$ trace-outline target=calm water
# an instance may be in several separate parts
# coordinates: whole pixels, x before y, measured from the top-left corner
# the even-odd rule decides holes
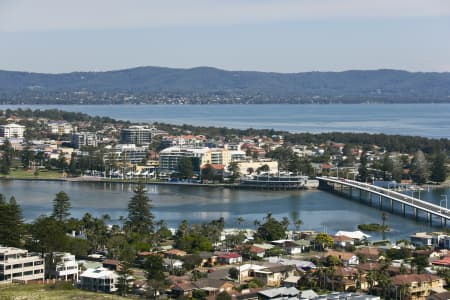
[[[323,132],[340,131],[414,135],[437,138],[450,138],[450,104],[404,105],[371,104],[367,105],[209,105],[205,106],[193,105],[125,105],[103,106],[99,105],[37,106],[0,106],[0,109],[23,107],[21,108],[43,109],[54,108],[139,122],[162,122],[180,124],[223,126],[235,128],[271,128],[299,132]],[[296,210],[304,222],[304,229],[320,230],[334,233],[338,230],[356,230],[357,223],[381,223],[381,211],[356,202],[319,191],[269,192],[184,187],[180,186],[149,186],[149,191],[157,218],[166,220],[170,226],[175,227],[184,219],[196,224],[221,217],[225,218],[228,227],[234,227],[236,218],[243,217],[247,222],[246,226],[252,228],[254,219],[260,219],[270,211],[276,217],[290,216]],[[42,214],[48,214],[51,210],[52,200],[57,191],[64,190],[69,194],[72,200],[72,214],[78,218],[86,212],[99,216],[107,213],[115,219],[126,215],[127,203],[132,194],[132,186],[124,184],[82,183],[25,181],[0,181],[0,192],[8,196],[15,195],[22,206],[26,220],[31,220]],[[388,222],[394,230],[386,236],[391,239],[403,238],[414,232],[431,230],[426,224],[390,214]],[[438,204],[443,194],[450,195],[450,190],[434,190],[429,192],[422,192],[422,198]]]
[[[163,122],[175,124],[185,124],[215,126],[223,126],[233,128],[272,128],[278,130],[286,130],[296,132],[327,132],[336,131],[377,133],[413,135],[437,138],[450,138],[450,104],[334,104],[332,105],[176,105],[79,105],[55,106],[48,105],[14,106],[0,106],[0,109],[21,107],[26,108],[40,109],[57,108],[69,111],[88,113],[92,115],[107,116],[118,119],[140,122]]]
[[[226,220],[227,227],[236,227],[235,218],[242,216],[246,221],[246,227],[253,228],[254,219],[261,219],[269,212],[279,219],[285,216],[290,217],[293,212],[297,212],[304,223],[303,229],[321,230],[333,233],[339,230],[357,230],[356,226],[361,223],[381,223],[381,211],[357,202],[319,191],[270,192],[216,188],[201,188],[177,186],[168,186],[148,185],[149,195],[153,202],[155,215],[159,219],[165,219],[171,228],[178,226],[182,219],[186,219],[193,223],[199,223],[222,217]],[[114,220],[127,214],[127,204],[132,194],[133,184],[54,182],[28,181],[0,181],[0,192],[7,196],[14,195],[23,208],[25,219],[31,220],[42,214],[50,214],[52,207],[52,200],[57,192],[63,190],[68,193],[72,201],[72,214],[77,217],[81,217],[86,211],[99,217],[107,212]],[[396,239],[406,237],[415,231],[425,231],[431,229],[423,222],[417,222],[389,213],[388,222],[394,230],[387,234],[387,238]],[[449,194],[449,190],[433,190],[429,192],[423,191],[421,197],[439,203],[442,194]],[[375,239],[380,237],[375,235]]]

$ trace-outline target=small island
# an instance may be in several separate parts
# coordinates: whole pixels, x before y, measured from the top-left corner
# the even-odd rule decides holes
[[[375,223],[370,223],[372,224],[359,224],[357,228],[363,231],[380,232],[386,232],[390,231],[390,227],[387,225],[383,225]]]

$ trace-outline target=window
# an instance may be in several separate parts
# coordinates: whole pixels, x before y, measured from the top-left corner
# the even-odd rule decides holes
[[[13,269],[22,268],[22,264],[14,264],[13,267]]]
[[[33,262],[27,262],[29,263],[24,263],[23,267],[24,266],[25,267],[29,267],[33,266]]]

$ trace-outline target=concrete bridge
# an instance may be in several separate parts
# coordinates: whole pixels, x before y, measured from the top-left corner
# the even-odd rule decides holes
[[[333,192],[337,192],[353,198],[353,191],[359,191],[359,198],[362,202],[364,195],[367,195],[368,204],[372,206],[377,206],[381,209],[386,209],[386,205],[384,202],[388,201],[389,203],[387,208],[394,212],[394,204],[400,205],[401,214],[406,217],[406,209],[408,208],[412,209],[413,215],[417,220],[420,212],[425,213],[427,221],[431,224],[433,223],[433,217],[441,222],[441,226],[447,226],[447,222],[450,218],[450,209],[425,201],[388,189],[357,181],[334,177],[327,177],[323,176],[316,179],[319,180],[319,189],[326,190]],[[375,203],[373,203],[374,199],[373,199],[375,195]]]

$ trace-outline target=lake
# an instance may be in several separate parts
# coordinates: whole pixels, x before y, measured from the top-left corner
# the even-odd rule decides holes
[[[154,206],[153,211],[157,219],[165,219],[170,227],[177,227],[182,220],[186,219],[193,223],[200,223],[223,217],[227,227],[237,227],[236,219],[243,216],[246,228],[254,228],[253,221],[257,219],[261,220],[269,211],[279,220],[285,216],[289,217],[296,211],[305,224],[301,228],[328,232],[332,234],[339,230],[356,230],[359,223],[381,223],[381,210],[354,201],[321,191],[309,190],[279,192],[217,188],[156,185],[148,185],[148,194]],[[72,204],[71,212],[74,217],[81,217],[86,211],[97,217],[107,213],[115,220],[127,215],[127,204],[132,195],[134,185],[120,183],[70,182],[14,181],[0,180],[0,192],[9,198],[13,194],[22,207],[25,219],[29,221],[43,214],[50,214],[52,209],[52,201],[56,193],[63,190],[70,196]],[[432,229],[424,222],[418,222],[388,213],[388,223],[392,228],[392,232],[387,233],[387,237],[394,240],[407,237],[417,231],[426,231]],[[423,191],[421,197],[438,204],[443,194],[450,195],[449,190],[438,189]],[[380,238],[380,234],[374,234],[375,239]]]
[[[68,111],[87,113],[91,115],[106,116],[117,119],[139,122],[162,122],[174,124],[183,124],[237,128],[244,129],[249,127],[291,131],[292,132],[309,132],[313,133],[338,131],[343,132],[360,132],[394,134],[421,136],[433,138],[450,138],[450,104],[331,104],[279,105],[269,104],[267,105],[58,105],[25,105],[21,106],[7,105],[1,105],[0,109],[13,108],[22,108],[43,109],[56,108]]]

